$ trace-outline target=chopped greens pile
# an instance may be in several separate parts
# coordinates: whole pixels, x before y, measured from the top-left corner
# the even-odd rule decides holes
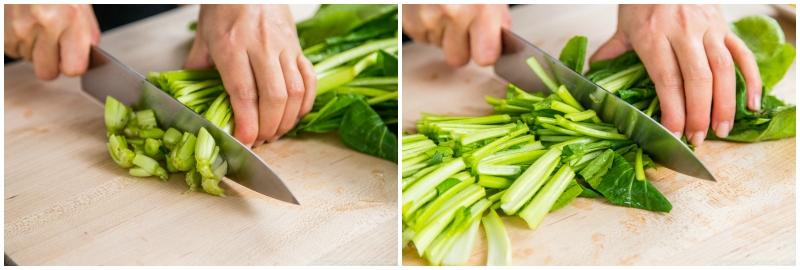
[[[508,86],[506,100],[486,96],[487,102],[494,106],[495,115],[480,117],[441,116],[425,114],[416,123],[419,134],[404,134],[402,138],[402,209],[404,229],[403,236],[405,246],[412,240],[420,255],[434,265],[462,265],[467,261],[471,246],[456,245],[455,243],[470,243],[475,233],[474,228],[482,219],[489,243],[489,265],[507,265],[511,263],[510,242],[501,221],[494,212],[500,208],[507,215],[521,216],[534,231],[549,212],[562,208],[578,197],[604,197],[616,205],[668,213],[673,206],[646,178],[644,169],[656,167],[652,160],[632,141],[618,132],[612,124],[602,123],[593,110],[586,110],[575,100],[563,85],[553,95],[531,94],[512,85]],[[486,209],[491,209],[489,216],[480,218]]]
[[[205,128],[201,128],[197,136],[188,132],[181,132],[173,128],[169,128],[165,131],[158,127],[156,118],[152,110],[143,110],[135,112],[112,97],[108,96],[105,105],[105,121],[108,132],[109,141],[107,145],[111,157],[120,167],[129,169],[129,174],[136,177],[147,177],[156,176],[164,181],[168,181],[170,173],[186,172],[186,182],[189,188],[185,193],[196,191],[200,186],[206,193],[224,197],[224,190],[218,185],[220,181],[227,173],[227,162],[219,154],[219,149],[214,140]]]
[[[311,112],[303,117],[287,135],[295,136],[300,132],[324,133],[338,131],[341,141],[346,145],[360,152],[397,162],[398,59],[398,5],[384,5],[354,4],[350,5],[322,5],[313,17],[297,24],[298,37],[305,56],[313,63],[317,78],[317,95]],[[178,70],[165,72],[150,72],[147,76],[148,80],[187,106],[230,134],[234,131],[234,119],[228,95],[216,70]]]
[[[755,56],[763,86],[760,112],[752,112],[747,107],[747,93],[744,78],[736,66],[736,112],[732,130],[726,138],[718,138],[712,130],[707,131],[707,139],[752,142],[780,139],[796,135],[796,106],[789,104],[770,94],[771,90],[783,77],[790,67],[795,57],[795,48],[790,44],[786,43],[783,31],[774,19],[764,15],[758,15],[744,18],[729,25],[734,33],[742,39]],[[634,51],[629,51],[616,58],[591,63],[589,71],[585,74],[588,78],[660,122],[659,100],[656,95],[655,86],[649,77],[642,63]],[[574,37],[562,52],[561,62],[565,55],[585,55],[586,47],[585,37]],[[583,67],[577,67],[564,62],[570,67],[581,73]],[[575,40],[584,40],[581,44]]]
[[[587,110],[573,98],[563,85],[557,85],[533,57],[525,62],[554,94],[529,93],[509,84],[505,100],[487,96],[485,101],[494,107],[494,115],[478,117],[443,116],[424,113],[416,123],[419,134],[403,134],[402,139],[402,198],[403,248],[412,242],[420,255],[433,265],[464,265],[468,260],[480,221],[484,225],[488,243],[488,265],[510,265],[512,253],[508,236],[496,211],[521,217],[533,231],[537,228],[548,213],[562,208],[578,197],[607,198],[612,204],[659,212],[670,212],[673,206],[647,179],[644,169],[655,168],[655,163],[632,141],[610,124],[603,123],[593,110]],[[792,63],[795,53],[793,46],[784,43],[783,32],[774,20],[764,15],[745,18],[732,24],[735,33],[741,37],[756,56],[764,86],[761,112],[751,112],[746,109],[744,81],[737,67],[737,112],[733,130],[725,140],[753,142],[795,136],[795,106],[784,103],[769,93]],[[615,59],[591,63],[587,77],[659,121],[659,103],[653,84],[635,52],[628,52]],[[576,71],[582,72],[586,54],[586,38],[578,36],[570,40],[561,53],[559,60]],[[719,140],[709,131],[708,138]]]

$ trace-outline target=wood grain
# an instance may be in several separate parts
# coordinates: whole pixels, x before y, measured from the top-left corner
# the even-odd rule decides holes
[[[521,218],[501,215],[511,240],[514,265],[794,265],[796,257],[796,153],[796,138],[751,144],[709,141],[696,152],[720,182],[713,182],[696,179],[662,168],[647,171],[648,178],[674,205],[672,212],[665,214],[615,206],[604,199],[579,198],[564,208],[548,215],[536,231],[531,231]],[[422,112],[452,115],[485,115],[493,112],[482,96],[504,97],[506,85],[494,75],[491,67],[479,67],[473,64],[461,69],[453,69],[446,65],[441,49],[418,44],[407,44],[403,48],[403,131],[414,132],[414,122]],[[511,9],[512,30],[551,54],[557,55],[568,39],[576,35],[588,36],[588,52],[592,53],[613,34],[616,24],[617,5],[530,5]],[[722,7],[729,22],[750,14],[777,15],[772,7],[764,5],[731,5]],[[790,103],[796,103],[796,62],[781,81],[772,92]],[[486,238],[481,228],[468,265],[486,265]],[[420,258],[412,244],[403,251],[403,265],[427,265],[426,261]],[[788,42],[795,44],[795,24],[781,21]]]
[[[37,81],[30,63],[18,63],[5,67],[4,97],[5,157],[4,186],[4,251],[20,265],[290,265],[323,264],[397,265],[397,164],[353,151],[341,143],[337,134],[305,134],[254,149],[284,180],[302,205],[289,204],[258,194],[227,179],[220,185],[227,190],[225,198],[211,196],[204,193],[180,194],[187,188],[182,175],[172,175],[168,183],[152,178],[133,178],[110,159],[107,152],[102,104],[81,92],[79,79],[63,77],[51,82]],[[196,19],[198,7],[189,6],[104,33],[100,46],[139,72],[179,69],[194,35],[186,27]],[[294,17],[298,20],[313,13],[315,6],[292,6]]]

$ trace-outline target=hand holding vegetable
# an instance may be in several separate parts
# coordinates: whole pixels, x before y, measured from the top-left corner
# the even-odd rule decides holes
[[[688,141],[695,146],[700,146],[706,136],[709,124],[719,138],[727,137],[732,128],[736,109],[734,62],[738,64],[747,86],[748,108],[753,111],[760,111],[762,84],[755,58],[744,42],[731,31],[719,7],[711,5],[620,5],[617,33],[598,50],[590,61],[614,58],[629,50],[635,50],[638,54],[652,79],[661,105],[662,117],[661,123],[679,137],[684,131]]]
[[[13,58],[22,58],[33,63],[36,75],[43,80],[53,80],[61,73],[71,76],[77,76],[82,74],[88,69],[90,46],[99,44],[100,32],[93,10],[90,5],[4,5],[4,52]]]
[[[510,28],[509,5],[440,5],[403,5],[403,29],[411,38],[418,42],[431,44],[443,48],[446,60],[449,65],[457,67],[467,65],[471,57],[478,65],[485,66],[491,65],[499,58],[501,51],[501,28]]]
[[[266,141],[272,142],[290,130],[300,118],[311,110],[316,92],[316,79],[312,65],[305,57],[299,44],[291,14],[287,5],[202,5],[197,25],[197,33],[194,44],[184,65],[185,69],[205,69],[215,65],[219,71],[225,88],[229,94],[236,124],[234,135],[245,145],[256,146]]]

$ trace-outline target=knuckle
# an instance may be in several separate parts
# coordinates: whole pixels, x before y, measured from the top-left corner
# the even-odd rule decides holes
[[[288,95],[288,97],[293,98],[298,98],[302,97],[305,91],[303,82],[301,81],[293,80],[295,81],[291,81],[286,84]]]
[[[252,86],[242,83],[238,83],[233,86],[233,90],[228,92],[246,104],[250,104],[254,103],[258,101],[258,95],[256,90]]]
[[[709,60],[710,65],[714,68],[720,71],[725,72],[733,71],[734,68],[734,64],[730,56],[721,55],[717,55],[719,56],[713,57]]]
[[[682,76],[679,72],[673,71],[665,71],[658,77],[658,81],[655,83],[660,83],[660,86],[666,90],[672,91],[676,91],[678,89],[682,88],[683,84],[683,80]]]
[[[709,67],[706,65],[695,63],[687,66],[684,72],[684,76],[686,80],[686,84],[693,86],[710,86],[712,79],[712,73]]]

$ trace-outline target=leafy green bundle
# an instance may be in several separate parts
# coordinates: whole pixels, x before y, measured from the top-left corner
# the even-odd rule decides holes
[[[227,163],[219,153],[219,148],[209,133],[202,127],[197,136],[188,132],[181,132],[171,127],[165,131],[158,126],[155,114],[152,110],[144,110],[135,112],[112,97],[108,96],[106,100],[105,111],[105,121],[108,131],[109,141],[107,145],[111,157],[119,166],[129,169],[131,175],[137,177],[145,177],[156,176],[167,182],[171,173],[186,172],[186,182],[189,188],[185,193],[193,191],[200,187],[207,193],[224,197],[224,190],[218,185],[220,181],[227,173]],[[163,160],[165,166],[160,165]]]
[[[300,132],[324,133],[338,131],[342,142],[355,150],[392,161],[397,163],[397,155],[398,59],[398,24],[397,5],[322,5],[313,17],[297,24],[298,36],[305,56],[313,63],[317,78],[317,95],[311,112],[302,118],[299,122],[287,135],[295,136]],[[147,76],[148,80],[187,106],[230,134],[234,131],[234,119],[228,95],[216,70],[179,70],[164,72],[150,72]]]
[[[796,135],[796,106],[788,104],[770,94],[773,87],[782,79],[794,60],[795,50],[791,44],[786,43],[783,31],[775,20],[767,16],[759,15],[744,18],[729,25],[734,33],[742,39],[755,56],[763,86],[761,110],[755,113],[747,109],[747,93],[744,78],[736,66],[736,109],[735,120],[732,129],[727,138],[718,138],[712,130],[707,131],[707,139],[752,142],[780,139]],[[629,51],[616,58],[592,63],[585,76],[660,122],[659,102],[654,85],[637,55],[634,51]],[[563,55],[585,55],[586,48],[585,37],[576,37],[572,40],[585,40],[582,44],[571,40],[562,52],[562,61],[580,73],[583,67],[574,66],[565,61]]]

